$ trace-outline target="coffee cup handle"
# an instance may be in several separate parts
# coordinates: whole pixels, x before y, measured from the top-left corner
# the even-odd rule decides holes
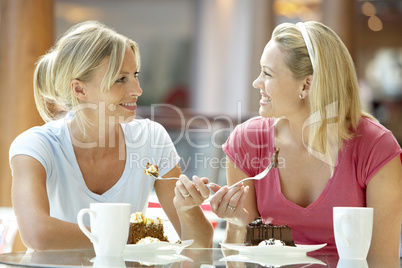
[[[77,216],[77,220],[79,227],[83,233],[87,236],[94,245],[98,243],[98,239],[90,232],[84,224],[83,221],[83,217],[87,212],[90,216],[92,220],[93,219],[96,217],[96,213],[92,210],[87,208],[80,210]]]
[[[344,220],[348,221],[349,219],[348,215],[343,213],[339,213],[335,215],[336,219],[336,222],[340,223],[335,225],[335,230],[339,235],[343,241],[344,245],[345,244],[347,248],[348,246],[349,248],[350,244],[348,240],[344,234],[344,233],[342,230],[342,223]]]

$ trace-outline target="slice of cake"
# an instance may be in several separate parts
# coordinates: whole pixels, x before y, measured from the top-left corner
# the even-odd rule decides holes
[[[163,221],[158,218],[154,219],[146,218],[142,212],[136,212],[131,215],[128,241],[127,244],[136,244],[143,238],[149,237],[157,239],[161,241],[168,241],[167,237],[164,234]]]
[[[158,166],[153,164],[147,163],[146,168],[144,172],[145,175],[151,176],[155,178],[159,177],[159,168]]]
[[[142,238],[136,243],[139,244],[147,244],[160,242],[160,240],[159,239],[147,236],[148,237]]]
[[[271,224],[265,224],[260,217],[257,218],[246,227],[246,231],[245,244],[247,246],[257,246],[261,241],[268,240],[272,238],[276,240],[279,240],[284,242],[286,246],[295,246],[292,234],[291,228],[286,225],[284,226],[279,226]]]

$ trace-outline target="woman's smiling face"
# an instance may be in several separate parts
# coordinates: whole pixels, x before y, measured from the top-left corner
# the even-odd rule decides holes
[[[295,113],[297,113],[300,108],[301,102],[298,96],[303,88],[303,80],[296,80],[285,62],[285,55],[274,41],[270,40],[266,46],[261,57],[261,73],[253,83],[253,87],[260,90],[261,96],[259,114],[264,117],[274,117],[278,118],[283,116],[288,117]]]
[[[93,79],[84,85],[84,88],[86,96],[85,102],[88,103],[98,105],[98,111],[93,110],[92,115],[86,113],[90,118],[97,115],[93,114],[97,112],[100,116],[102,107],[103,107],[106,118],[110,116],[123,116],[125,120],[130,117],[133,118],[137,107],[136,103],[139,97],[142,93],[138,78],[138,74],[139,74],[135,58],[134,53],[131,49],[127,49],[125,55],[121,69],[115,82],[108,91],[102,91],[101,86],[102,80],[106,73],[108,66],[108,58],[104,59],[102,63],[94,73]]]

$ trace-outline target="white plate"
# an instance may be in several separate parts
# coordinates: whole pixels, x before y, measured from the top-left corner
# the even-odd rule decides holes
[[[282,254],[291,255],[304,255],[308,252],[314,251],[324,247],[327,244],[311,245],[301,245],[297,244],[296,247],[288,246],[245,246],[244,244],[236,243],[220,243],[221,246],[229,249],[236,250],[245,255],[284,255]]]
[[[150,266],[151,265],[164,265],[173,263],[186,261],[193,262],[193,260],[192,259],[182,255],[174,254],[163,254],[163,255],[151,253],[145,253],[143,252],[139,254],[125,254],[124,256],[124,260],[130,262],[136,262],[141,264],[142,265]]]
[[[325,263],[315,258],[310,257],[306,256],[298,256],[300,255],[292,256],[267,256],[263,255],[259,256],[251,255],[232,255],[220,259],[219,261],[227,261],[242,262],[253,263],[258,264],[264,267],[279,267],[287,265],[306,264],[315,264],[326,265]]]
[[[111,268],[109,267],[120,268],[125,268],[126,266],[125,262],[136,262],[142,265],[150,266],[151,265],[164,265],[173,263],[177,262],[188,261],[192,262],[193,260],[185,256],[174,254],[169,253],[163,254],[152,252],[140,252],[136,253],[124,253],[123,257],[96,257],[90,260],[93,264],[93,267],[105,268],[106,267]]]
[[[166,242],[160,242],[145,244],[127,244],[124,253],[125,255],[129,253],[146,252],[162,251],[165,252],[179,252],[186,247],[192,244],[194,240],[186,240],[179,244],[172,243]]]

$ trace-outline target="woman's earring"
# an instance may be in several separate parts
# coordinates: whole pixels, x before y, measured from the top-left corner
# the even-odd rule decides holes
[[[301,94],[299,94],[299,98],[302,99],[303,99],[303,95]]]

